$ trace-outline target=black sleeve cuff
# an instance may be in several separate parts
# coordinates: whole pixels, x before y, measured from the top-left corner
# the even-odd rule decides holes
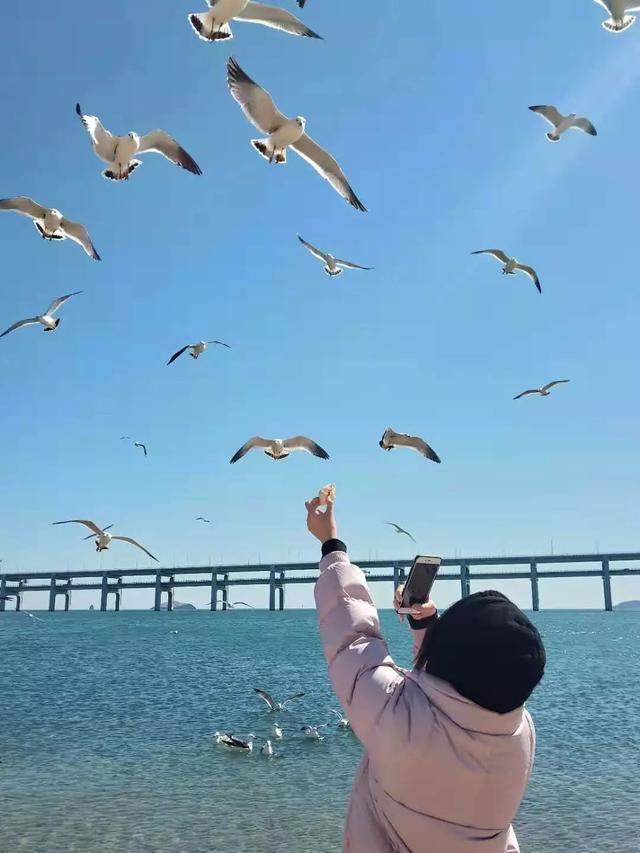
[[[430,629],[439,619],[437,611],[434,615],[421,620],[419,620],[410,615],[407,616],[410,626],[413,630]]]
[[[347,551],[347,547],[344,542],[338,539],[331,539],[322,544],[322,555],[323,557],[330,553],[338,551],[346,553]]]

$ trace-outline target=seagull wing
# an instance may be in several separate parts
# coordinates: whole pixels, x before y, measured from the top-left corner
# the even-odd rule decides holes
[[[472,252],[471,255],[483,254],[487,254],[502,262],[506,264],[510,259],[508,255],[503,251],[499,249],[486,249]]]
[[[270,694],[263,690],[258,688],[253,688],[254,692],[256,692],[267,704],[272,710],[276,707],[276,703],[273,699]]]
[[[535,105],[529,107],[530,110],[540,115],[554,127],[557,127],[562,121],[564,117],[560,113],[554,106],[548,105]]]
[[[256,447],[261,448],[270,448],[272,441],[256,436],[247,441],[234,455],[230,460],[230,464],[233,464],[243,457],[252,449]]]
[[[112,539],[124,541],[137,547],[145,553],[152,559],[157,562],[159,562],[158,559],[139,543],[131,537],[119,536],[113,536]]]
[[[554,381],[549,383],[545,385],[542,389],[543,391],[547,391],[556,386],[560,384],[564,384],[569,382],[571,380],[556,380]]]
[[[231,348],[229,345],[221,341],[217,340],[212,340],[214,341],[208,341],[207,344],[210,345],[220,345],[227,348]]]
[[[104,127],[96,116],[84,115],[79,104],[76,104],[76,112],[90,136],[95,150],[98,156],[107,162],[112,162],[115,152],[117,141],[115,137],[107,130]]]
[[[72,297],[81,293],[83,291],[78,291],[56,298],[47,309],[46,314],[51,315],[55,313],[64,303]]]
[[[80,519],[72,519],[51,523],[54,525],[58,525],[70,523],[79,523],[84,525],[87,527],[97,535],[101,535],[104,531],[97,526],[93,521]]]
[[[339,721],[342,721],[343,717],[343,715],[339,713],[339,712],[332,708],[328,708],[329,712],[333,714]]]
[[[134,442],[134,446],[143,449],[143,450],[145,457],[148,455],[146,446],[142,443],[138,442]]]
[[[329,459],[329,455],[325,450],[312,440],[304,436],[295,436],[284,441],[284,447],[289,451],[302,450],[307,451],[313,455],[323,459]]]
[[[285,698],[285,699],[282,703],[283,707],[289,703],[296,700],[304,697],[305,693],[302,692],[298,693],[292,694]]]
[[[362,270],[372,270],[373,268],[360,265],[351,262],[336,258],[335,263],[339,266],[347,269]]]
[[[260,3],[250,1],[242,11],[235,16],[235,20],[253,22],[300,36],[320,39],[323,38],[309,28],[293,14],[281,8]]]
[[[390,522],[386,522],[387,525],[393,526],[398,534],[403,534],[410,538],[415,544],[416,540],[414,538],[409,532],[402,528],[398,525]]]
[[[325,261],[323,262],[328,263],[330,259],[330,256],[311,244],[305,240],[299,235],[297,236],[302,245],[313,255],[320,260]]]
[[[540,389],[530,389],[522,392],[512,399],[517,400],[528,395],[540,394]]]
[[[157,129],[148,133],[141,138],[137,153],[152,152],[161,154],[176,165],[195,175],[201,175],[202,171],[196,162],[191,156],[176,140],[171,137],[163,130]]]
[[[15,197],[0,200],[0,210],[13,211],[29,217],[32,219],[43,219],[46,215],[47,209],[37,203],[29,197]]]
[[[228,85],[232,95],[241,107],[245,115],[254,126],[265,133],[271,134],[276,130],[286,121],[286,117],[278,110],[270,94],[251,79],[238,64],[234,57],[230,57],[227,66]]]
[[[582,117],[575,120],[574,124],[572,125],[572,129],[579,129],[593,136],[597,136],[597,132],[594,126],[587,118]]]
[[[396,434],[394,437],[394,443],[412,448],[433,462],[440,463],[441,459],[429,445],[421,438],[417,436],[413,436],[406,434]]]
[[[350,204],[358,210],[365,212],[366,208],[355,194],[336,160],[310,137],[306,133],[296,142],[290,146],[323,177],[328,180],[337,192]]]
[[[40,321],[38,317],[33,317],[35,318],[30,318],[16,322],[0,335],[0,338],[19,328],[27,325],[36,324]]]
[[[112,523],[104,528],[103,527],[103,532],[112,529],[114,525]],[[94,537],[95,533],[94,535],[93,533],[86,537],[83,537],[82,541],[85,541]]]
[[[530,277],[533,282],[540,293],[542,292],[540,282],[537,274],[535,270],[530,266],[519,264],[515,264],[515,268],[520,270]]]
[[[169,361],[168,360],[167,365],[171,364],[187,350],[190,346],[190,344],[188,344],[173,354]]]
[[[63,217],[60,226],[61,229],[66,236],[80,245],[90,257],[97,261],[101,259],[92,242],[87,230],[82,224],[71,221]]]

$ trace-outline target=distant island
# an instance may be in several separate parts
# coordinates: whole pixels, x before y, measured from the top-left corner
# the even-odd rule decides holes
[[[174,600],[173,605],[173,610],[195,610],[197,609],[193,604],[189,603],[185,603],[179,602]],[[160,610],[167,611],[167,602],[161,604]],[[149,609],[154,610],[154,607]]]
[[[614,609],[619,610],[636,610],[640,611],[640,600],[631,600],[623,602],[616,605]]]

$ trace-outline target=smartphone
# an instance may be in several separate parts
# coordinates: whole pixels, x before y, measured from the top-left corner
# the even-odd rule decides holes
[[[425,603],[428,599],[441,563],[441,558],[432,556],[416,556],[404,588],[403,597],[400,608],[397,612],[401,614],[409,613],[413,605]]]

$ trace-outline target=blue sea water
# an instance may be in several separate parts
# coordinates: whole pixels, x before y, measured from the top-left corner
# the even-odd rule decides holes
[[[330,728],[323,743],[304,741],[299,730],[304,723],[325,723],[335,702],[327,677],[313,612],[232,612],[213,614],[202,612],[151,613],[147,612],[40,614],[40,622],[15,613],[0,614],[0,852],[11,853],[206,853],[210,851],[328,853],[340,850],[341,832],[351,781],[362,751],[353,734]],[[535,615],[548,649],[548,675],[530,703],[538,731],[538,750],[533,778],[516,823],[522,849],[534,853],[639,853],[640,843],[640,613],[550,612]],[[232,753],[211,744],[215,730],[269,737],[274,718],[251,690],[258,685],[280,696],[300,689],[307,696],[278,717],[286,733],[275,758]],[[406,628],[390,613],[382,613],[383,625],[398,663],[409,666],[410,644]]]

